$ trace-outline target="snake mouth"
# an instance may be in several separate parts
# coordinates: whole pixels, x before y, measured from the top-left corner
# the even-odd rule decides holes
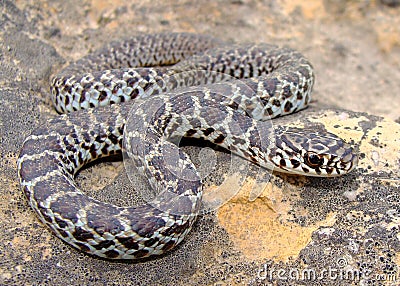
[[[340,163],[337,167],[338,169],[344,171],[341,174],[350,172],[351,171],[356,168],[357,164],[358,166],[359,157],[358,153],[357,148],[351,148],[352,152],[341,158]]]
[[[346,153],[340,156],[336,154],[316,154],[313,152],[307,152],[304,157],[305,163],[308,167],[312,169],[316,176],[324,176],[329,177],[340,176],[346,174],[350,172],[357,166],[358,162],[358,155],[354,153],[352,148],[349,148]]]
[[[319,154],[313,151],[307,151],[303,156],[303,163],[302,170],[311,176],[322,176],[329,177],[340,176],[346,174],[350,172],[357,166],[358,162],[358,155],[354,152],[353,148],[349,147],[350,148],[346,148],[344,153],[338,152],[333,154],[331,153],[327,153]]]

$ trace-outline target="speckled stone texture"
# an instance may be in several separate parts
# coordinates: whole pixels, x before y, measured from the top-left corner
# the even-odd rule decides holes
[[[264,1],[109,1],[105,0],[79,1],[0,1],[0,194],[1,198],[0,285],[223,285],[228,284],[271,285],[398,285],[400,278],[400,152],[399,98],[400,88],[400,8],[397,1],[326,1],[322,0]],[[272,174],[231,156],[223,151],[197,147],[185,147],[206,173],[210,173],[205,182],[206,199],[215,210],[200,217],[191,233],[179,247],[164,256],[137,263],[112,262],[87,256],[64,244],[42,225],[28,205],[19,187],[16,174],[16,160],[24,138],[36,127],[57,115],[49,102],[49,76],[58,71],[65,65],[110,41],[141,33],[181,31],[209,34],[225,41],[252,42],[267,42],[297,49],[309,58],[314,65],[317,79],[311,107],[300,113],[279,119],[275,124],[294,124],[326,129],[359,146],[360,166],[350,175],[334,179],[309,178]],[[90,166],[79,174],[78,181],[88,194],[102,200],[121,205],[140,203],[140,195],[148,186],[140,176],[124,174],[124,166],[118,158]],[[207,167],[208,162],[216,162],[215,166]]]

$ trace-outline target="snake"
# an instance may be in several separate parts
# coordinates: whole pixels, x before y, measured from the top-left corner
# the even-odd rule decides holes
[[[29,204],[44,224],[66,243],[88,254],[109,259],[139,259],[164,254],[180,243],[189,232],[199,213],[202,197],[202,180],[194,164],[178,144],[181,137],[203,138],[267,169],[302,176],[333,177],[349,173],[357,164],[357,154],[352,146],[332,133],[298,127],[275,126],[270,119],[299,111],[307,107],[310,102],[315,77],[312,65],[303,55],[293,49],[267,44],[241,44],[225,42],[209,36],[189,33],[162,33],[140,35],[111,43],[68,65],[52,78],[50,92],[56,110],[61,114],[36,129],[23,143],[17,163],[20,184]],[[158,192],[152,200],[141,205],[125,207],[99,201],[85,194],[74,179],[80,169],[98,158],[123,153],[129,154],[137,171],[148,179],[150,187]]]

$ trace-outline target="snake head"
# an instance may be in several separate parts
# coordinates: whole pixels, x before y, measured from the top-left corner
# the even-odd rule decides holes
[[[285,128],[277,129],[275,157],[274,162],[279,171],[309,176],[325,176],[329,177],[342,175],[347,173],[354,169],[358,162],[357,148],[353,147],[338,136],[328,132],[319,132],[314,129],[300,129],[292,128]]]

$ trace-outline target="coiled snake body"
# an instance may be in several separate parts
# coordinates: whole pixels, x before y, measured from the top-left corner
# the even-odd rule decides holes
[[[25,140],[18,162],[18,171],[21,185],[31,206],[39,216],[61,239],[84,252],[112,259],[136,259],[164,253],[179,243],[189,231],[199,209],[202,194],[200,177],[189,157],[174,143],[175,139],[183,136],[207,139],[267,168],[290,173],[315,176],[332,176],[344,174],[353,169],[357,162],[357,157],[350,146],[332,134],[294,128],[273,127],[268,118],[295,112],[308,106],[314,81],[312,66],[302,55],[295,51],[270,45],[228,45],[205,36],[175,33],[139,36],[119,43],[113,43],[67,67],[53,79],[51,89],[52,98],[58,112],[76,111],[51,120],[47,127],[39,128]],[[123,143],[139,170],[148,177],[150,184],[160,192],[153,201],[137,207],[120,207],[98,201],[84,194],[75,183],[74,176],[81,167],[97,158],[121,152]]]

